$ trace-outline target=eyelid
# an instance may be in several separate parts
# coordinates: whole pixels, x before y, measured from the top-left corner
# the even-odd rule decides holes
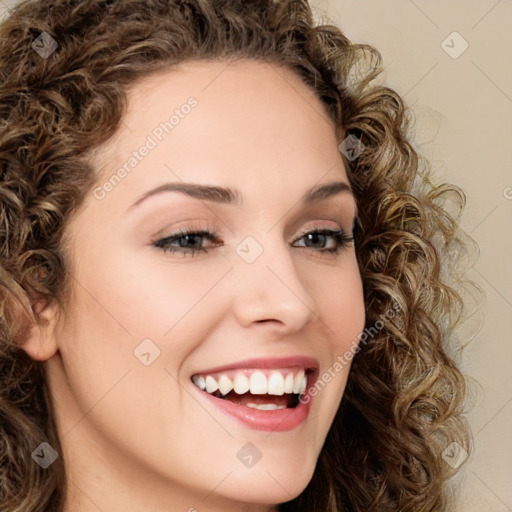
[[[312,231],[319,230],[325,230],[342,231],[348,233],[352,233],[354,228],[354,224],[349,230],[344,229],[341,222],[325,219],[314,221],[313,225],[309,224],[299,232],[299,236],[303,236],[308,233]],[[326,225],[326,223],[334,223],[334,226]]]
[[[191,221],[188,223],[185,221],[178,227],[170,229],[167,227],[160,230],[152,237],[151,242],[154,242],[165,238],[169,238],[175,236],[179,236],[184,234],[207,231],[216,236],[218,232],[212,225],[208,223],[199,225]]]
[[[185,234],[198,231],[209,231],[214,237],[218,237],[220,230],[217,230],[210,222],[206,221],[194,221],[182,221],[177,228],[175,228],[168,232],[168,226],[158,231],[153,237],[151,242],[157,241],[163,238],[167,238],[185,233]],[[310,222],[315,223],[311,226],[309,222],[307,227],[303,228],[295,238],[303,236],[313,230],[322,229],[330,229],[341,230],[348,234],[353,234],[359,219],[355,216],[349,229],[344,229],[342,219],[334,220],[335,219],[319,218]],[[326,226],[325,222],[331,222],[337,225],[335,226]],[[323,225],[317,225],[321,223]]]
[[[204,232],[209,232],[214,239],[218,239],[219,235],[218,230],[214,228],[209,224],[199,226],[193,223],[176,228],[169,233],[165,235],[165,229],[161,230],[151,239],[151,244],[165,238],[169,238],[182,235],[184,236],[191,233]],[[337,221],[325,220],[314,221],[317,223],[324,223],[323,225],[314,224],[304,228],[294,237],[294,241],[308,234],[312,231],[321,230],[326,230],[341,231],[347,234],[353,234],[355,222],[350,230],[345,230]],[[326,226],[325,222],[334,222],[337,226]]]

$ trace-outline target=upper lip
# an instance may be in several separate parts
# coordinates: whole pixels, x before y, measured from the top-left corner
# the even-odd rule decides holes
[[[247,368],[268,369],[297,367],[302,367],[308,370],[316,371],[319,367],[319,363],[317,359],[311,357],[298,355],[296,356],[273,358],[264,357],[248,359],[206,369],[195,372],[194,375],[202,374],[215,373],[232,370]]]

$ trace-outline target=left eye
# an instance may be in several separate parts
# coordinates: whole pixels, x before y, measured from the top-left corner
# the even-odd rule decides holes
[[[298,240],[305,239],[314,244],[320,242],[321,245],[324,245],[327,239],[331,238],[334,242],[334,247],[328,248],[321,248],[321,252],[324,251],[332,253],[336,253],[349,244],[349,243],[354,241],[354,237],[341,230],[315,230],[302,235]]]
[[[193,255],[202,252],[207,252],[209,248],[202,247],[201,240],[205,238],[212,242],[216,242],[219,246],[219,241],[216,234],[206,231],[182,231],[168,237],[154,241],[153,246],[161,249],[166,253],[180,253],[184,255]],[[320,252],[337,253],[351,242],[354,242],[354,237],[341,230],[315,230],[303,234],[296,240],[303,240],[314,245],[320,244],[322,247],[317,250]],[[329,238],[334,241],[334,247],[326,248],[326,243]],[[307,248],[316,248],[306,245]]]

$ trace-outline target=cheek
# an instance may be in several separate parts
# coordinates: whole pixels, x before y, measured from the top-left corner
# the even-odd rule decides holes
[[[75,295],[76,300],[65,325],[58,332],[59,344],[67,381],[62,383],[59,402],[63,415],[63,430],[77,436],[85,434],[90,425],[95,425],[94,432],[101,432],[112,444],[121,443],[128,453],[148,428],[148,417],[154,436],[163,433],[176,418],[176,411],[179,407],[179,387],[170,375],[183,359],[183,351],[170,346],[166,339],[162,337],[162,331],[171,327],[172,315],[161,314],[139,294],[131,294],[132,282],[119,281],[124,285],[113,288],[99,274],[87,281],[88,289],[78,286]],[[143,351],[150,353],[151,363],[147,367],[143,362],[142,352],[133,353],[143,340],[153,340]],[[161,324],[154,325],[157,318]]]
[[[211,307],[210,301],[205,299],[231,267],[226,262],[214,263],[204,259],[203,263],[192,264],[189,256],[180,261],[179,257],[164,256],[147,247],[137,256],[106,250],[99,254],[90,254],[89,267],[81,269],[78,279],[85,284],[90,295],[98,304],[93,304],[89,315],[93,323],[101,323],[101,327],[107,328],[114,324],[122,327],[121,335],[130,333],[132,341],[149,337],[161,338],[196,315],[199,310],[205,313],[205,308]]]
[[[365,323],[365,310],[363,286],[359,270],[355,258],[347,258],[347,262],[342,262],[336,271],[330,269],[321,273],[317,273],[311,281],[310,286],[318,307],[318,311],[327,333],[331,341],[332,348],[338,354],[352,344],[353,341],[358,339],[359,334],[363,331]]]

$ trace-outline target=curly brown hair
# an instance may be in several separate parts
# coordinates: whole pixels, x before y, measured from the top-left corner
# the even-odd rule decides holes
[[[26,328],[37,323],[37,304],[55,298],[65,312],[71,279],[62,231],[96,181],[99,172],[91,164],[91,153],[118,131],[127,105],[127,89],[141,79],[184,61],[218,59],[255,59],[288,66],[316,93],[337,125],[340,143],[348,134],[358,138],[364,150],[356,159],[343,158],[360,213],[356,227],[356,251],[364,288],[367,328],[374,326],[395,306],[396,313],[382,325],[369,342],[361,343],[354,358],[344,396],[321,453],[312,480],[299,497],[278,507],[283,511],[425,511],[449,510],[448,480],[456,471],[442,457],[443,450],[454,441],[470,453],[470,432],[465,416],[467,381],[450,353],[455,331],[465,307],[456,286],[456,271],[446,256],[465,243],[458,218],[444,206],[448,198],[463,210],[466,197],[458,187],[448,184],[433,186],[428,165],[424,164],[409,139],[410,116],[400,96],[390,88],[372,83],[382,70],[380,52],[368,45],[353,43],[332,23],[318,25],[306,0],[24,0],[0,25],[0,257],[0,499],[2,511],[62,511],[66,492],[65,467],[61,456],[45,471],[29,455],[44,440],[60,450],[43,362],[31,359],[17,342]],[[59,43],[51,55],[40,56],[31,45],[44,31]]]

